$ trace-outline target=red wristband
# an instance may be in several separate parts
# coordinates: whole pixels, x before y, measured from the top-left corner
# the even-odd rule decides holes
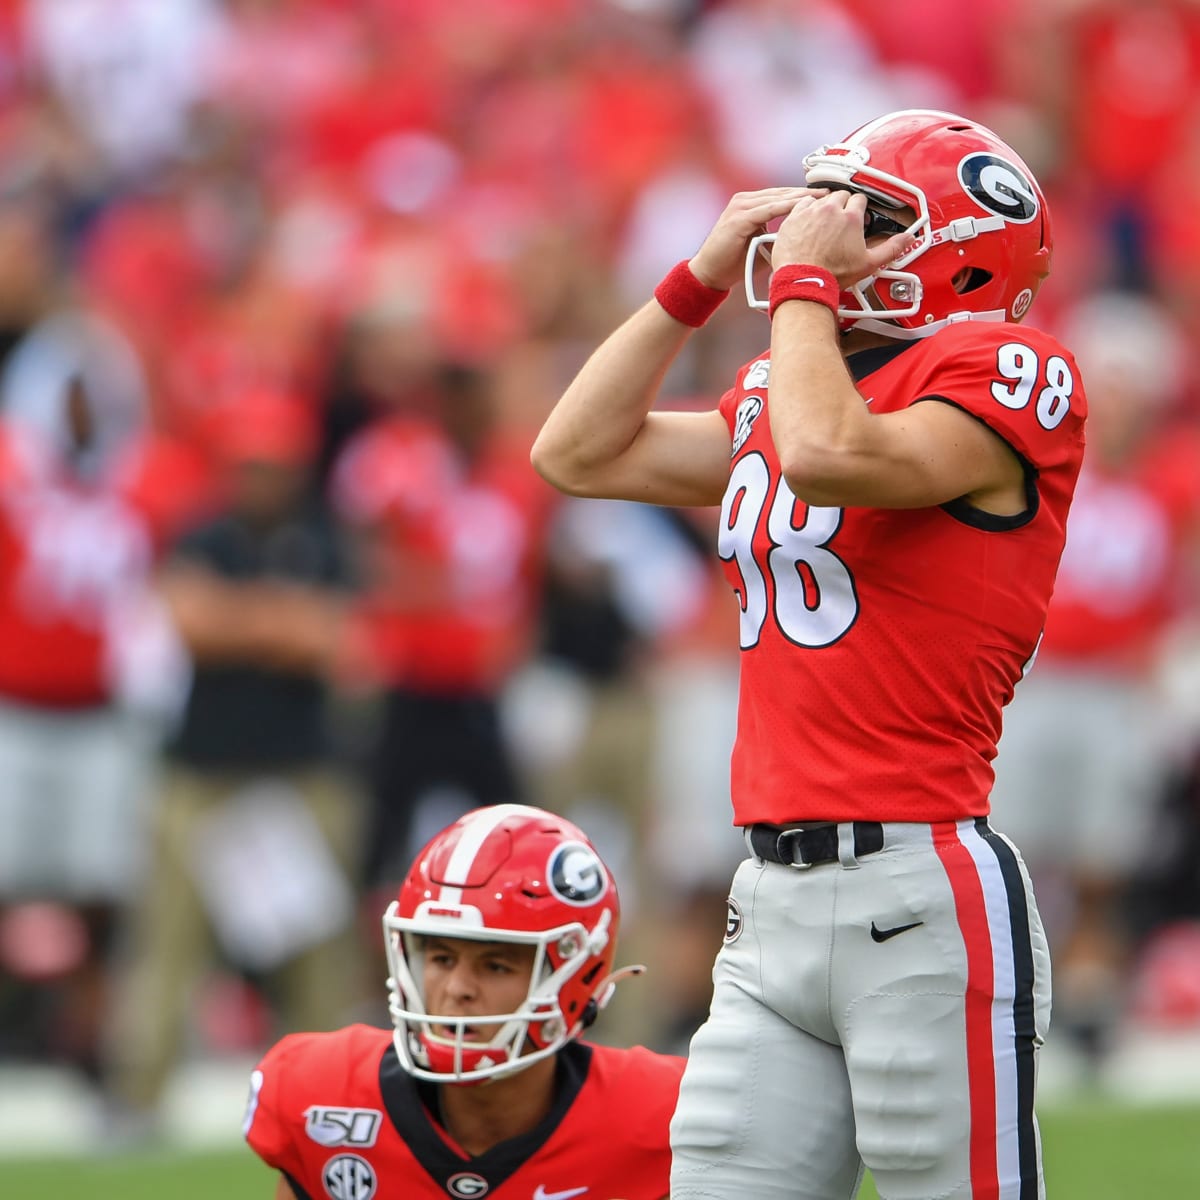
[[[691,271],[688,260],[683,260],[674,266],[656,288],[654,294],[661,307],[674,319],[693,328],[699,328],[707,321],[729,294],[729,289],[721,290],[713,289],[699,281]]]
[[[786,264],[774,270],[769,286],[769,314],[772,319],[779,304],[792,300],[812,301],[826,305],[837,316],[840,291],[835,275],[823,268],[806,264]]]

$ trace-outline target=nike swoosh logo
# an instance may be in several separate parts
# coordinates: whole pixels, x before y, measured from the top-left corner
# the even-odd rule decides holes
[[[794,284],[814,283],[818,286],[823,288],[825,285],[825,280],[819,277],[804,277],[790,281]]]
[[[902,933],[924,924],[923,920],[886,929],[879,929],[872,920],[870,932],[872,940],[877,943],[881,943]]]
[[[589,1190],[587,1186],[551,1192],[546,1190],[544,1185],[539,1185],[534,1194],[534,1200],[565,1200],[582,1195]]]

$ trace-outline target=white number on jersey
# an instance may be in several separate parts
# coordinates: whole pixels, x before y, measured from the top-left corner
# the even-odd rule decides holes
[[[993,381],[990,392],[997,402],[1010,409],[1019,410],[1025,408],[1033,397],[1035,388],[1041,383],[1034,404],[1035,417],[1045,429],[1052,430],[1060,424],[1069,410],[1075,382],[1069,364],[1060,355],[1052,355],[1046,360],[1044,373],[1039,356],[1031,347],[1020,343],[1010,342],[999,347],[997,354],[997,369],[1003,380],[1010,382]]]
[[[844,635],[858,617],[858,596],[848,567],[829,547],[841,524],[843,509],[807,506],[801,527],[793,524],[797,500],[781,478],[766,518],[766,533],[770,544],[764,568],[754,556],[754,539],[770,495],[770,473],[764,456],[752,452],[736,462],[723,501],[718,537],[718,555],[725,561],[735,561],[741,579],[740,647],[747,650],[757,644],[770,608],[782,636],[798,645],[813,648],[830,645]],[[774,585],[768,593],[767,574]]]

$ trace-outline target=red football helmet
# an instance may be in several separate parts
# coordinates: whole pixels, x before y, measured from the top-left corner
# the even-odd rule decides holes
[[[610,999],[618,976],[612,972],[619,922],[619,901],[613,878],[584,833],[571,822],[535,807],[505,803],[472,811],[433,838],[421,852],[382,921],[389,969],[389,1008],[395,1028],[394,1042],[402,1065],[416,1077],[437,1082],[469,1083],[517,1071],[551,1054],[581,1034]],[[536,950],[527,996],[517,1012],[484,1016],[445,1015],[428,1012],[423,986],[422,938],[430,936],[532,945]],[[469,1026],[499,1024],[502,1028],[485,1044],[468,1039]]]
[[[885,115],[859,128],[839,144],[822,147],[805,158],[806,184],[861,191],[884,213],[908,206],[917,214],[907,229],[916,240],[914,246],[886,269],[842,292],[839,313],[843,329],[858,327],[903,340],[928,336],[948,323],[961,320],[1018,321],[1024,317],[1051,262],[1052,238],[1047,203],[1029,167],[995,134],[976,122],[943,111],[905,110]],[[746,270],[747,290],[752,308],[768,307],[754,292],[752,276],[756,254],[769,256],[773,233],[752,239]]]

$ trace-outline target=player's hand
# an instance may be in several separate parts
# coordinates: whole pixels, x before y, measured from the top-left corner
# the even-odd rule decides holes
[[[834,190],[820,195],[812,195],[797,202],[781,225],[772,248],[772,263],[775,268],[785,264],[810,264],[826,268],[836,276],[840,287],[846,288],[875,274],[907,250],[914,239],[906,231],[868,245],[864,237],[864,216],[868,198],[862,193]]]
[[[692,272],[699,281],[714,289],[723,290],[731,288],[742,280],[749,239],[766,232],[769,223],[791,212],[801,199],[825,195],[825,189],[811,189],[803,187],[777,187],[736,193],[689,264]]]

